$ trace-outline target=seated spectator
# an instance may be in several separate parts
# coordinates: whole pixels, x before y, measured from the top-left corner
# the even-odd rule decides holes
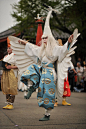
[[[77,86],[82,79],[83,77],[83,68],[80,63],[79,61],[77,64],[76,70],[77,74]]]
[[[85,91],[84,90],[84,81],[82,79],[78,85],[75,86],[77,87],[74,87],[74,91],[79,92]]]
[[[76,63],[76,66],[74,67],[77,67],[77,63],[79,62],[83,68],[84,65],[80,57],[78,57],[78,59]]]
[[[85,62],[83,70],[83,74],[84,86],[84,91],[86,91],[86,64]]]

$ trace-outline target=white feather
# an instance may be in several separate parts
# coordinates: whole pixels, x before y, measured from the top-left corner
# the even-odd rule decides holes
[[[23,40],[13,36],[9,36],[8,38],[9,38],[11,45],[12,50],[13,48],[13,53],[15,54],[14,58],[15,57],[17,67],[18,67],[20,74],[22,74],[30,65],[35,63],[36,64],[35,60],[37,59],[34,57],[30,57],[24,52],[25,46],[26,45],[19,44],[18,40],[24,41]],[[32,45],[34,46],[32,47],[39,47],[37,46],[30,43]]]
[[[58,78],[57,85],[57,97],[58,99],[62,98],[64,90],[64,80],[67,76],[68,72],[68,67],[70,67],[70,60],[71,60],[70,56],[76,52],[74,51],[77,47],[76,46],[72,48],[72,47],[76,42],[78,40],[76,40],[80,34],[78,33],[78,29],[75,29],[73,33],[73,40],[70,46],[70,48],[64,59],[63,58],[62,62],[57,62],[57,74]]]

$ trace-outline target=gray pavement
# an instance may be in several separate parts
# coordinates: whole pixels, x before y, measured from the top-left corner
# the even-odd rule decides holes
[[[5,106],[5,104],[4,102],[6,101],[5,96],[0,90],[0,129],[86,129],[86,93],[74,93],[76,92],[71,93],[71,97],[67,98],[67,101],[71,103],[73,105],[69,106],[62,106],[61,101],[59,103],[58,107],[55,107],[54,110],[51,111],[51,116],[49,121],[47,121],[43,122],[38,120],[43,117],[44,112],[44,108],[38,107],[37,100],[36,98],[37,94],[36,92],[32,94],[31,98],[28,100],[24,99],[23,95],[24,93],[22,92],[18,92],[18,96],[17,94],[16,97],[14,104],[14,109],[12,110],[6,110],[1,108],[4,106]]]

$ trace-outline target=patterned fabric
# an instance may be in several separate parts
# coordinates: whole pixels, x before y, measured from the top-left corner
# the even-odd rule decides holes
[[[69,84],[68,80],[68,76],[66,81],[65,79],[64,82],[64,90],[63,97],[70,97],[71,93]]]
[[[6,70],[3,70],[3,73],[1,79],[1,87],[3,94],[8,94],[17,95],[18,94],[17,89],[18,84],[17,83],[17,78],[15,77],[13,69],[9,70],[10,71]]]
[[[15,95],[7,94],[6,93],[6,98],[7,102],[14,103],[15,97]]]
[[[33,85],[34,89],[38,88],[38,93],[37,98],[38,104],[40,107],[44,107],[46,109],[52,109],[54,108],[55,96],[55,86],[57,85],[55,85],[53,73],[51,69],[44,68],[43,65],[47,64],[46,63],[42,63],[42,66],[39,66],[35,64],[29,66],[28,68],[21,77],[21,81],[26,85],[28,85],[27,82],[28,84],[28,80],[29,80],[33,81],[34,84]],[[48,67],[52,67],[53,69],[53,64],[50,63],[48,66]]]

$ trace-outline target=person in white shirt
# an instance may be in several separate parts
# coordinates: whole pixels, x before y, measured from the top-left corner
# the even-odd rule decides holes
[[[1,87],[3,94],[6,94],[6,101],[7,105],[2,108],[4,109],[13,109],[14,108],[13,105],[15,99],[15,95],[19,94],[17,92],[18,81],[17,83],[17,75],[18,69],[16,65],[15,64],[14,52],[13,54],[12,51],[11,47],[8,47],[7,49],[8,55],[6,55],[3,59],[3,61],[12,64],[5,67],[9,70],[3,70],[3,72],[1,80]]]
[[[83,76],[83,68],[80,63],[81,62],[77,62],[76,73],[77,71],[77,84],[79,84]]]

